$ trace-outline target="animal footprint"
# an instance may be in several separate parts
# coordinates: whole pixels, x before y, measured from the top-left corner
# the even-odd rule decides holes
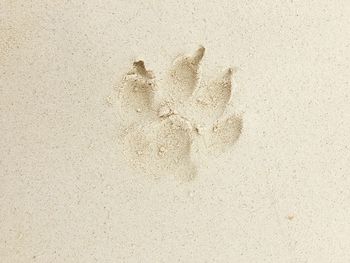
[[[226,110],[231,98],[232,88],[232,77],[234,70],[230,68],[225,71],[216,79],[206,84],[200,81],[200,63],[206,50],[201,46],[193,55],[180,57],[175,60],[167,76],[159,86],[156,84],[154,74],[146,68],[143,61],[134,62],[133,67],[124,77],[118,88],[118,97],[121,112],[124,117],[125,126],[121,137],[124,148],[124,155],[129,164],[136,169],[143,172],[157,177],[164,174],[172,174],[186,181],[194,178],[198,174],[194,160],[195,149],[217,154],[222,152],[234,144],[240,136],[242,129],[242,118],[235,114],[228,115]],[[202,143],[202,147],[193,147]]]

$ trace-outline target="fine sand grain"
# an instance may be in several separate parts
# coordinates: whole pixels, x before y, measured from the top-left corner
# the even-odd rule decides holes
[[[316,263],[346,263],[350,262],[350,39],[350,5],[348,0],[292,0],[284,1],[262,0],[240,1],[136,0],[74,1],[0,0],[0,263],[94,263],[158,263],[249,262]]]
[[[196,166],[193,161],[196,153],[193,147],[197,145],[196,151],[203,155],[203,151],[220,153],[229,146],[234,144],[242,132],[242,118],[237,115],[232,115],[221,120],[226,109],[231,97],[232,82],[231,81],[233,71],[230,67],[218,78],[207,85],[200,81],[200,63],[204,55],[205,48],[201,47],[192,55],[185,55],[177,58],[173,64],[165,81],[157,84],[153,73],[146,69],[143,61],[133,62],[133,69],[124,76],[121,84],[117,86],[117,92],[118,100],[116,109],[125,117],[126,126],[120,129],[120,142],[124,147],[124,155],[127,163],[131,164],[139,172],[156,177],[163,175],[173,175],[185,181],[194,179],[197,174]],[[201,147],[197,142],[205,142],[204,146],[209,147]]]

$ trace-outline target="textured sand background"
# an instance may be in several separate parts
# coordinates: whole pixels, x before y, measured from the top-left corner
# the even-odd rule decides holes
[[[1,0],[0,8],[0,262],[293,262],[350,262],[350,67],[350,5],[348,1],[298,1],[15,1]],[[244,127],[242,135],[230,152],[202,164],[195,180],[185,183],[175,180],[172,175],[156,179],[133,172],[125,163],[115,137],[118,126],[118,114],[106,101],[118,79],[129,69],[135,59],[143,59],[156,74],[162,74],[178,54],[195,50],[200,43],[208,50],[202,64],[205,78],[213,77],[224,68],[235,66],[240,69],[236,75],[235,101],[238,109],[244,113]]]

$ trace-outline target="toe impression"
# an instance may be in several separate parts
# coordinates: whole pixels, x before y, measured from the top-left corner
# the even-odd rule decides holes
[[[119,100],[121,104],[122,109],[126,115],[127,114],[129,120],[133,122],[139,121],[148,116],[154,111],[154,105],[155,83],[153,79],[153,73],[146,69],[143,61],[138,61],[133,63],[133,69],[127,73],[124,77],[120,87],[118,91]]]
[[[174,103],[182,103],[189,99],[198,85],[199,81],[199,75],[200,63],[203,57],[205,52],[205,47],[201,46],[190,56],[182,56],[175,60],[173,65],[169,73],[167,83],[165,87],[167,95]]]
[[[211,82],[207,85],[199,89],[195,97],[193,105],[194,110],[198,116],[199,120],[203,123],[212,123],[224,113],[225,109],[231,98],[232,88],[232,81],[231,81],[234,70],[232,68],[228,68],[215,80]]]
[[[211,131],[209,131],[209,136],[208,140],[209,142],[208,147],[211,153],[216,153],[218,154],[223,152],[230,147],[234,145],[239,138],[242,132],[243,126],[243,121],[241,116],[233,115],[225,119],[214,124]]]

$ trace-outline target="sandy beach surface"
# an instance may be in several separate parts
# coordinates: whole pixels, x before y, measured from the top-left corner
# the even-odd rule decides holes
[[[350,4],[346,0],[233,1],[177,1],[137,0],[75,1],[1,0],[0,8],[0,263],[33,262],[234,262],[343,263],[350,262]],[[127,89],[144,92],[135,97]],[[203,83],[212,83],[206,91]]]

